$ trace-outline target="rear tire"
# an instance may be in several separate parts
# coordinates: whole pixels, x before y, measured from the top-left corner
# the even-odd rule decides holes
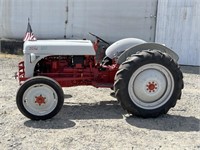
[[[117,73],[116,73],[114,86],[115,94],[122,107],[130,113],[137,116],[145,118],[154,117],[158,117],[159,115],[167,113],[170,108],[175,106],[177,101],[181,96],[181,91],[183,87],[183,76],[178,65],[168,54],[160,52],[161,51],[155,50],[149,51],[145,50],[128,58],[125,62],[121,64]]]
[[[58,83],[52,79],[47,77],[42,77],[39,76],[31,78],[21,85],[21,86],[18,90],[16,98],[16,101],[18,108],[23,115],[33,120],[44,120],[49,119],[56,115],[59,112],[63,105],[64,99],[64,94],[62,89]]]

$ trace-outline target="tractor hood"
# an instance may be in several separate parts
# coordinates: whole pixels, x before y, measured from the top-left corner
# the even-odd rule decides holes
[[[95,50],[94,50],[92,42],[88,40],[37,40],[35,41],[26,41],[24,44],[23,50],[24,54],[32,54],[30,53],[45,55],[95,55]]]

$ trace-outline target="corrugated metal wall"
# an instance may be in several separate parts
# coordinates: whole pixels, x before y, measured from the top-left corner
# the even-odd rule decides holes
[[[172,49],[177,52],[180,58],[179,63],[181,63],[179,64],[200,66],[200,0],[159,0],[158,3],[157,20],[156,35],[156,39],[155,41],[160,43],[164,43]]]
[[[50,0],[0,0],[0,38],[18,39],[22,40],[26,30],[28,17],[30,17],[33,30],[38,39],[45,38],[45,39],[62,38],[66,37],[69,38],[82,38],[93,39],[93,37],[89,36],[87,32],[93,32],[111,42],[113,42],[119,39],[129,37],[135,37],[143,39],[149,42],[155,41],[160,43],[164,43],[178,53],[180,59],[179,63],[189,65],[195,65],[200,66],[200,0],[122,0],[58,0],[60,1]],[[157,19],[155,17],[157,11]]]
[[[157,7],[157,0],[95,0],[43,0],[0,0],[0,37],[7,38],[22,39],[26,30],[28,17],[29,17],[31,21],[31,25],[34,32],[38,39],[63,38],[66,36],[68,38],[82,38],[93,39],[93,37],[89,36],[88,32],[92,32],[100,36],[110,42],[113,42],[122,38],[130,37],[134,37],[141,38],[152,43],[155,39],[155,32],[156,18],[155,18]]]
[[[67,37],[71,38],[71,36],[79,38],[83,37],[89,39],[92,37],[88,35],[88,32],[92,32],[98,35],[108,41],[113,42],[123,38],[132,37],[140,38],[149,42],[153,42],[155,39],[155,32],[156,18],[155,18],[157,10],[157,0],[69,0],[68,24],[67,25]]]
[[[26,31],[28,20],[29,17],[30,19],[32,28],[35,35],[39,38],[64,38],[66,27],[65,28],[65,23],[67,16],[66,8],[67,6],[67,0],[60,0],[58,1],[52,0],[0,0],[0,38],[17,39],[23,39],[23,37]]]

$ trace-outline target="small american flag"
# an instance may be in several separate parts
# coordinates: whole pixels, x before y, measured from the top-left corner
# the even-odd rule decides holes
[[[28,20],[28,24],[26,33],[23,41],[33,41],[37,40],[32,31],[32,29],[29,21]]]

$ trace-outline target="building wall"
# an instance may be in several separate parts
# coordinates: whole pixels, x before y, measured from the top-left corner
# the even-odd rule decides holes
[[[180,59],[179,64],[200,66],[200,0],[122,0],[57,0],[59,1],[51,0],[0,0],[0,39],[3,38],[22,40],[26,31],[28,18],[30,18],[31,25],[35,36],[39,39],[55,39],[72,38],[77,39],[86,38],[91,40],[95,39],[87,33],[90,32],[95,33],[109,42],[113,42],[120,39],[128,37],[133,37],[140,38],[149,42],[155,42],[163,43],[174,50],[179,55]]]
[[[155,41],[155,28],[156,20],[154,16],[156,15],[157,3],[158,0],[111,0],[57,0],[59,1],[51,0],[0,0],[0,37],[6,38],[23,39],[23,37],[27,27],[27,21],[29,17],[30,19],[32,28],[34,32],[38,39],[63,38],[66,36],[68,38],[75,38],[79,39],[82,38],[93,39],[87,32],[92,32],[104,38],[110,42],[113,42],[119,39],[127,37],[136,37],[141,38],[147,41]]]
[[[155,30],[156,18],[153,16],[156,16],[157,4],[157,0],[97,0],[69,0],[69,6],[68,18],[67,31],[66,33],[68,37],[72,36],[78,38],[84,37],[88,39],[92,37],[87,33],[90,32],[95,33],[109,42],[113,42],[120,39],[129,37],[133,37],[140,38],[147,41],[152,42],[155,40]]]
[[[0,38],[17,39],[22,40],[25,34],[27,28],[28,18],[30,18],[30,22],[34,33],[37,37],[41,39],[46,38],[63,38],[65,34],[65,22],[67,15],[66,10],[67,4],[67,0],[60,0],[58,1],[52,0],[0,0]]]
[[[165,43],[165,44],[176,52],[177,52],[180,58],[179,63],[181,63],[179,64],[200,66],[200,1],[198,0],[159,0],[158,5],[157,18],[156,39],[155,41],[161,43]]]

